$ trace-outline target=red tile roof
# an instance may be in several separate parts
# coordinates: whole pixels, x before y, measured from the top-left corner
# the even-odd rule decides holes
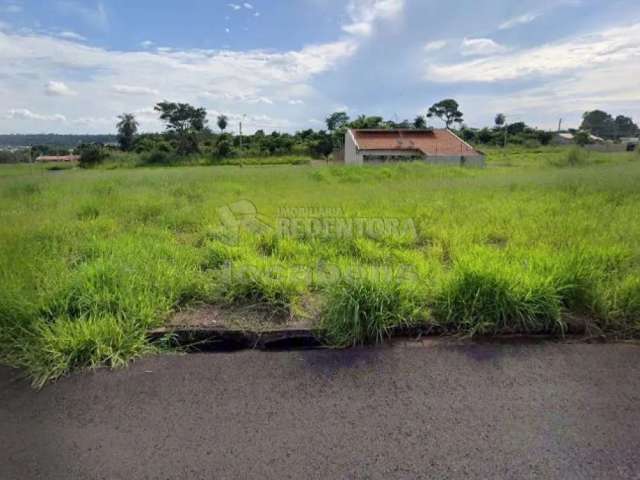
[[[425,130],[351,130],[359,150],[384,150],[417,151],[429,156],[470,155],[480,155],[476,150],[447,129],[429,129]]]

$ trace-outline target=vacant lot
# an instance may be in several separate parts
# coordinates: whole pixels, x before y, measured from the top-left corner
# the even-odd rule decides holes
[[[48,171],[42,166],[4,166],[0,168],[0,350],[4,362],[27,369],[38,385],[78,367],[122,364],[153,349],[144,338],[150,328],[162,325],[177,310],[199,304],[254,306],[282,321],[301,318],[318,324],[330,344],[345,345],[380,340],[391,328],[418,324],[438,331],[490,334],[509,332],[564,333],[568,324],[585,323],[591,332],[631,337],[640,333],[640,157],[636,154],[583,155],[551,150],[490,152],[488,169],[476,170],[409,164],[355,168],[299,166],[193,167]]]

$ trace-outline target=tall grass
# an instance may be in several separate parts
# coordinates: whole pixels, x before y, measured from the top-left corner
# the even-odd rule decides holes
[[[339,346],[354,346],[381,342],[390,336],[393,329],[412,326],[424,321],[427,316],[425,300],[413,286],[404,285],[396,279],[381,280],[363,275],[337,281],[328,288],[325,310],[322,317],[321,328],[326,338],[331,344]]]
[[[434,326],[452,332],[481,335],[508,333],[564,333],[571,318],[584,318],[595,331],[629,337],[640,334],[640,225],[636,219],[640,204],[640,165],[635,154],[591,154],[582,168],[556,168],[568,154],[566,149],[511,151],[489,159],[487,170],[437,167],[417,163],[378,167],[267,166],[256,168],[196,166],[48,171],[40,165],[0,166],[0,360],[25,369],[38,385],[82,367],[119,366],[152,350],[146,339],[147,330],[161,325],[178,309],[205,302],[254,305],[286,320],[293,317],[316,318],[308,309],[324,306],[316,325],[331,343],[342,346],[382,341],[392,330],[412,325]],[[219,209],[243,200],[252,201],[261,217],[274,226],[281,208],[329,208],[348,218],[380,218],[411,219],[416,227],[413,235],[341,236],[336,234],[279,236],[269,229],[236,231],[223,221]]]

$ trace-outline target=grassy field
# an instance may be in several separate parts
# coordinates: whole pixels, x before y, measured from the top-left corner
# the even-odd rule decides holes
[[[282,318],[307,318],[316,323],[329,343],[343,346],[380,340],[393,328],[418,324],[440,331],[488,335],[514,332],[563,334],[571,321],[586,321],[591,332],[628,337],[640,334],[640,154],[579,154],[563,149],[489,151],[489,167],[482,170],[436,167],[419,164],[365,167],[323,166],[246,166],[46,170],[43,166],[0,166],[0,356],[4,363],[24,368],[38,386],[80,367],[118,366],[156,349],[146,341],[146,331],[163,324],[176,310],[201,303],[261,306]]]

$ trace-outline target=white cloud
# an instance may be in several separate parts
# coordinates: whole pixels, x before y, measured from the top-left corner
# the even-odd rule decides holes
[[[232,3],[230,3],[226,5],[236,11],[241,9],[242,7],[241,5]]]
[[[343,26],[343,30],[348,33],[353,35],[360,36],[370,36],[373,30],[372,22],[355,22],[357,23],[352,23],[348,25]]]
[[[565,123],[577,126],[582,112],[598,108],[640,118],[640,51],[640,22],[633,25],[609,29],[596,33],[519,51],[500,56],[446,65],[433,65],[427,68],[425,79],[450,84],[454,82],[496,83],[496,89],[487,89],[487,93],[460,95],[456,97],[467,111],[484,112],[526,113],[526,122],[550,128],[561,117],[565,119]],[[491,123],[491,119],[470,115],[468,120],[475,123]],[[500,82],[512,82],[510,95],[502,94]],[[518,90],[516,81],[536,79],[536,87],[531,87],[530,81]]]
[[[70,120],[64,128],[53,120],[55,115],[64,115],[67,119],[94,118],[113,118],[125,111],[134,111],[150,107],[161,91],[170,100],[223,109],[229,114],[242,108],[249,114],[277,116],[272,114],[283,108],[289,98],[309,98],[317,93],[307,83],[317,75],[331,70],[357,50],[357,42],[351,39],[309,46],[296,50],[278,52],[257,50],[247,51],[217,50],[167,50],[113,51],[81,43],[71,42],[50,35],[0,32],[0,64],[12,66],[0,79],[0,104],[16,109],[13,115],[16,119],[21,114],[19,109],[26,106],[33,112],[40,112],[31,116],[23,112],[20,131],[36,131],[46,128],[56,131],[69,131],[75,124]],[[77,95],[55,103],[43,92],[42,78],[53,78],[60,83],[73,81],[73,88]],[[157,119],[150,115],[142,118],[142,129],[146,131],[162,128]],[[17,125],[0,117],[0,131],[14,131]],[[242,107],[233,99],[242,96],[251,107]],[[52,122],[49,126],[41,126],[47,118]],[[102,131],[97,122],[93,122],[96,131]],[[61,93],[60,86],[51,89]],[[91,98],[100,100],[87,103]],[[202,94],[208,91],[212,96]]]
[[[304,101],[299,99],[291,99],[287,102],[291,105],[300,105],[304,104]]]
[[[623,62],[640,62],[640,22],[631,26],[614,28],[594,34],[579,37],[530,49],[522,50],[497,57],[473,60],[455,64],[430,66],[427,78],[435,80],[450,82],[492,82],[522,78],[537,75],[546,75],[559,74],[581,69],[591,69],[599,65]]]
[[[59,37],[71,40],[81,41],[85,41],[88,39],[87,38],[81,35],[71,31],[63,31],[58,34]]]
[[[56,81],[49,81],[45,88],[45,93],[50,96],[71,96],[76,95],[76,92],[70,89],[64,82]]]
[[[140,46],[146,49],[147,48],[151,48],[155,44],[154,42],[149,40],[146,40],[142,42],[141,41]]]
[[[465,56],[480,56],[493,55],[506,52],[508,49],[504,46],[499,44],[493,40],[488,38],[464,38],[461,44],[461,54]]]
[[[533,22],[542,15],[538,12],[529,12],[524,14],[507,20],[502,23],[499,27],[500,30],[504,30],[513,28],[519,25],[527,24]]]
[[[246,2],[244,3],[243,4],[244,8],[248,9],[252,9],[254,8],[252,4]]]
[[[577,7],[582,6],[584,0],[554,0],[554,1],[534,11],[530,11],[506,20],[497,27],[501,30],[505,30],[528,24],[558,8],[563,7]]]
[[[66,122],[66,117],[60,114],[56,114],[48,115],[35,113],[28,109],[24,108],[17,109],[10,109],[7,113],[6,118],[12,120],[25,120],[48,121],[57,121]]]
[[[152,95],[157,96],[161,93],[158,90],[146,87],[139,86],[121,85],[114,85],[112,90],[116,93],[124,95]]]
[[[80,117],[70,121],[70,123],[84,127],[93,128],[98,128],[103,131],[107,131],[112,129],[115,122],[114,118],[102,117]]]
[[[429,42],[424,46],[424,50],[428,52],[440,50],[447,46],[447,42],[443,40],[439,40],[437,41],[433,41]]]
[[[351,23],[342,26],[342,30],[352,35],[365,37],[371,35],[374,29],[375,23],[381,20],[393,20],[399,18],[403,12],[405,4],[403,0],[349,0],[347,7],[347,12]]]

